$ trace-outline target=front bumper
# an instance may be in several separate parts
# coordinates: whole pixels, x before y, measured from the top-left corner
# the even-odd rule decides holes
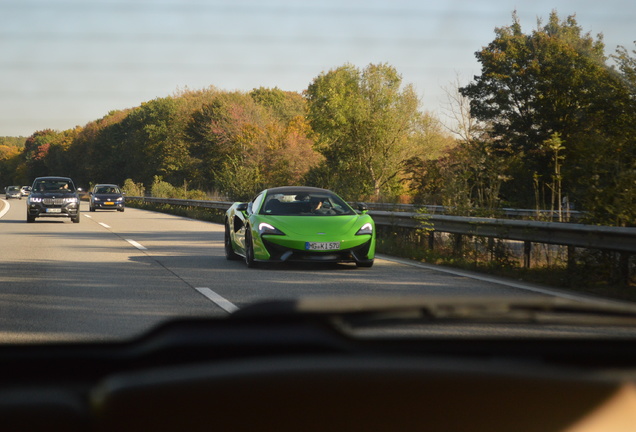
[[[117,202],[109,201],[111,202],[105,201],[107,202],[101,201],[96,201],[91,205],[96,209],[115,209],[119,210],[124,208],[124,202]]]
[[[79,203],[70,203],[63,205],[47,205],[40,203],[31,203],[28,205],[27,212],[28,216],[33,217],[63,217],[72,218],[77,217],[79,210]]]
[[[267,261],[282,262],[362,262],[371,261],[374,257],[375,242],[372,237],[363,243],[349,248],[326,251],[312,251],[288,247],[273,243],[263,236],[262,241],[263,245],[269,255]]]

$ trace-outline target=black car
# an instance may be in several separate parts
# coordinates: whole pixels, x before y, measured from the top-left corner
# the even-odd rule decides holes
[[[90,193],[90,200],[89,209],[92,213],[97,209],[115,209],[121,212],[125,211],[125,204],[124,195],[118,186],[113,184],[99,184],[94,186],[93,190]]]
[[[27,200],[27,223],[34,222],[37,217],[64,217],[69,218],[75,223],[80,223],[80,200],[78,194],[78,190],[71,179],[67,177],[39,177],[34,180],[31,192]]]

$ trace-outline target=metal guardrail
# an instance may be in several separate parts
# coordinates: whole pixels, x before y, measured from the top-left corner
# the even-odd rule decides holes
[[[422,222],[430,224],[431,228],[436,231],[464,235],[488,237],[536,243],[540,243],[606,250],[628,253],[636,253],[636,228],[611,227],[568,223],[532,221],[465,217],[444,215],[426,215],[418,213],[403,212],[369,211],[377,224],[411,228],[423,227]]]
[[[636,228],[611,227],[568,223],[467,217],[433,214],[428,215],[415,212],[370,210],[369,213],[378,225],[417,229],[424,227],[423,222],[435,231],[472,236],[480,236],[535,243],[542,243],[613,251],[630,254],[636,253]],[[226,210],[231,206],[232,202],[142,197],[126,197],[127,200],[140,200],[155,203]]]
[[[507,218],[531,218],[539,216],[543,219],[559,220],[559,216],[564,220],[579,220],[586,216],[584,212],[573,210],[554,211],[550,210],[522,209],[506,208],[498,209],[498,214]],[[418,209],[425,210],[431,214],[438,214],[443,215],[452,212],[452,208],[439,205],[423,205],[405,204],[383,203],[367,203],[368,208],[372,210],[397,211],[402,212],[417,212]]]

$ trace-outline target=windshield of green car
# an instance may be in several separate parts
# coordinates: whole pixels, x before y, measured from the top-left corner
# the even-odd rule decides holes
[[[265,215],[294,216],[329,216],[350,215],[355,214],[354,210],[345,202],[337,196],[332,194],[318,193],[296,192],[292,191],[284,194],[279,193],[267,195],[259,213]]]

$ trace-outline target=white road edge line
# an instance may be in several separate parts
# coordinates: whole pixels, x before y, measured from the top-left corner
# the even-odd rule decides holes
[[[83,214],[83,216],[88,218],[91,219],[92,219],[92,216],[85,214]]]
[[[140,250],[146,250],[148,249],[139,243],[131,239],[125,239],[126,241],[136,248]]]
[[[431,270],[482,281],[506,286],[537,293],[549,295],[582,302],[597,302],[601,301],[614,303],[614,300],[598,298],[591,296],[573,294],[562,292],[556,289],[543,288],[529,284],[511,281],[493,277],[479,275],[464,271],[445,268],[424,263],[416,262],[405,259],[401,259],[377,254],[376,257],[383,260]]]
[[[237,311],[239,308],[235,305],[226,299],[216,293],[209,288],[205,287],[197,287],[196,290],[203,295],[230,314],[231,313]]]
[[[3,199],[1,200],[5,205],[2,211],[0,211],[0,218],[1,218],[9,211],[10,207],[10,205],[8,201]]]
[[[102,222],[97,223],[105,228],[109,229],[112,228],[108,225]]]

